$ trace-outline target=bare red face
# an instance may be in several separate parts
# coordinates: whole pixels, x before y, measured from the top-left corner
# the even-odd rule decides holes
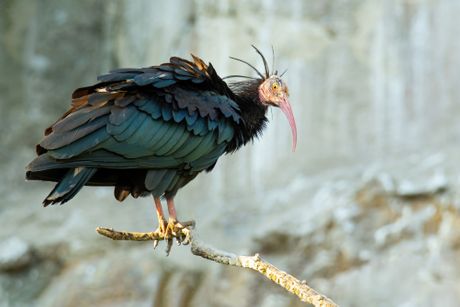
[[[272,75],[263,82],[259,87],[259,98],[262,103],[280,108],[287,118],[291,128],[293,141],[292,146],[292,150],[295,151],[297,140],[297,132],[296,125],[294,117],[291,106],[288,99],[289,95],[287,84],[283,83],[282,79],[275,75]]]

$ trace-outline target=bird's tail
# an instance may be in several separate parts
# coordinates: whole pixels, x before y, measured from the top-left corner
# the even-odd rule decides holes
[[[79,191],[91,178],[97,170],[96,168],[76,167],[69,170],[56,185],[50,193],[43,202],[43,204],[45,207],[51,204],[61,203],[62,204],[68,201],[74,197]]]

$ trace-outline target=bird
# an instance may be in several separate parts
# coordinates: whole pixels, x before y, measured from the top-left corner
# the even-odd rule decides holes
[[[201,58],[191,54],[191,60],[173,56],[167,63],[143,68],[128,68],[116,69],[99,76],[95,84],[77,89],[73,92],[70,109],[44,131],[44,137],[36,147],[36,157],[26,166],[26,179],[57,182],[55,186],[42,202],[44,206],[67,203],[85,186],[105,186],[114,187],[114,197],[121,202],[130,195],[135,198],[153,196],[158,222],[157,232],[170,243],[173,239],[184,240],[182,231],[193,223],[178,221],[174,200],[178,191],[196,177],[199,173],[212,171],[221,156],[232,153],[260,136],[267,124],[267,110],[271,107],[279,108],[286,116],[292,132],[292,148],[294,152],[297,141],[297,128],[289,98],[289,93],[287,85],[277,71],[270,70],[266,59],[260,50],[252,45],[263,61],[264,73],[248,62],[234,57],[229,58],[248,65],[258,76],[232,75],[222,78],[218,75],[211,63],[206,64]],[[166,200],[168,212],[168,221],[165,216],[162,203]],[[225,81],[239,77],[239,81]]]

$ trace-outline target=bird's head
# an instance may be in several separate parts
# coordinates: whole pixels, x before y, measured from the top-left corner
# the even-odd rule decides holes
[[[289,93],[287,85],[282,79],[283,73],[279,76],[277,71],[274,71],[272,75],[270,73],[267,62],[265,58],[258,48],[253,45],[252,46],[262,58],[265,70],[265,74],[263,74],[257,70],[254,66],[247,62],[238,58],[230,57],[235,60],[242,62],[250,66],[259,75],[261,82],[258,88],[258,96],[261,103],[266,106],[271,106],[280,108],[287,118],[290,125],[293,139],[292,146],[293,151],[295,151],[297,140],[297,130],[295,120],[289,100]],[[247,77],[245,76],[237,75],[227,76],[230,77]],[[273,63],[274,61],[274,51],[273,53]]]
[[[280,108],[287,118],[291,128],[293,140],[292,147],[293,151],[295,151],[297,140],[297,130],[295,121],[291,106],[288,97],[289,97],[289,93],[287,85],[283,81],[280,77],[276,75],[272,75],[264,80],[261,84],[258,89],[259,93],[259,98],[262,104],[264,104],[268,106],[272,106]]]

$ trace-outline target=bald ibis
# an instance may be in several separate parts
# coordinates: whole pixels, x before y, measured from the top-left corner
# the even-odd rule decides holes
[[[43,139],[36,147],[37,157],[27,166],[26,179],[54,181],[56,185],[43,202],[44,206],[52,204],[62,204],[73,198],[83,186],[113,186],[115,199],[122,201],[130,195],[134,197],[153,195],[159,224],[157,231],[170,241],[174,237],[180,241],[179,233],[185,224],[178,222],[173,199],[179,190],[203,171],[211,172],[221,155],[233,152],[260,135],[267,122],[266,114],[269,106],[280,108],[288,119],[292,132],[294,150],[296,146],[296,125],[288,98],[289,94],[287,85],[276,72],[270,72],[265,58],[259,50],[253,46],[257,53],[262,57],[265,71],[261,73],[252,65],[244,60],[233,58],[250,66],[256,72],[258,77],[236,75],[220,78],[211,64],[206,64],[199,58],[193,55],[191,61],[173,56],[168,63],[139,69],[116,69],[107,74],[99,76],[97,84],[75,90],[72,95],[71,107],[53,124],[45,130]],[[162,196],[166,199],[169,217],[166,222],[161,203]],[[225,83],[224,78],[246,78],[242,81]]]

